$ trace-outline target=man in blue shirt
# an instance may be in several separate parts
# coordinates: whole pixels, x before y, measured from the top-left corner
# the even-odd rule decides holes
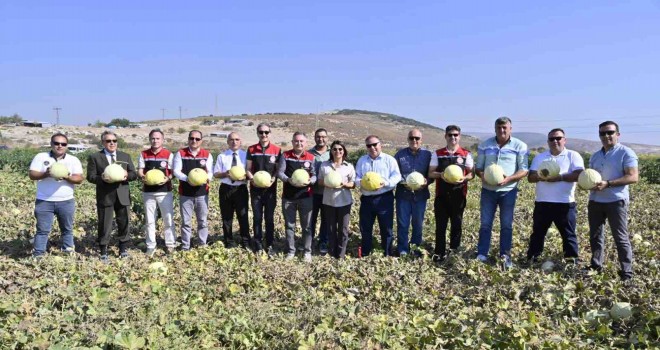
[[[392,243],[394,211],[394,199],[393,190],[401,180],[401,175],[395,158],[382,152],[382,146],[378,136],[371,135],[364,139],[368,153],[359,158],[356,167],[356,183],[362,191],[359,223],[362,239],[361,249],[364,256],[369,255],[372,249],[373,225],[378,217],[381,238],[381,245],[385,256],[389,256]],[[371,191],[366,190],[361,187],[361,179],[366,173],[372,171],[378,173],[382,181],[378,189]]]
[[[418,247],[421,245],[423,224],[427,201],[430,196],[427,184],[428,182],[428,171],[432,153],[428,150],[421,148],[422,144],[422,135],[421,131],[417,129],[413,129],[408,134],[408,147],[400,150],[394,156],[397,162],[403,180],[397,185],[395,194],[396,204],[397,232],[397,247],[399,255],[402,256],[409,253],[408,231],[412,220],[412,235],[410,243]],[[421,188],[414,191],[409,188],[405,181],[406,177],[413,172],[420,172],[425,178],[425,183]]]
[[[494,216],[498,206],[500,210],[500,254],[505,268],[512,268],[511,255],[514,209],[517,196],[517,185],[519,180],[528,175],[528,154],[527,145],[520,140],[511,136],[512,126],[511,120],[507,117],[500,117],[495,122],[495,130],[496,136],[488,139],[478,146],[478,155],[476,165],[476,174],[482,179],[482,188],[480,205],[481,209],[480,213],[481,219],[478,246],[477,259],[482,262],[486,262],[490,246]],[[503,168],[505,177],[498,185],[489,185],[484,179],[484,171],[486,167],[493,163],[497,164]]]
[[[590,157],[589,167],[601,173],[602,179],[590,193],[588,208],[588,217],[590,229],[590,243],[592,255],[590,269],[601,271],[604,258],[604,250],[605,246],[604,229],[605,219],[609,222],[617,250],[620,267],[620,276],[624,281],[632,278],[633,272],[632,268],[633,254],[629,238],[627,224],[628,218],[629,192],[628,185],[638,182],[638,159],[634,151],[618,142],[620,134],[618,124],[612,121],[605,121],[599,125],[599,136],[603,147]]]
[[[318,240],[319,252],[323,255],[328,254],[328,232],[329,228],[323,214],[319,215],[323,206],[323,200],[324,186],[322,186],[317,182],[313,187],[313,208],[310,226],[311,236],[314,237],[316,233],[316,227],[317,219],[320,215],[320,226]],[[323,128],[318,128],[314,134],[315,146],[308,150],[314,157],[314,169],[316,174],[319,174],[321,163],[330,159],[330,152],[328,148],[328,135],[327,130]]]

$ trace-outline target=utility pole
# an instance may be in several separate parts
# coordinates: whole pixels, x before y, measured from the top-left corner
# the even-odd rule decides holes
[[[165,110],[167,109],[161,108],[162,114],[162,119],[165,120]]]
[[[60,122],[60,120],[59,111],[63,108],[57,107],[52,108],[56,111],[56,124],[54,125],[59,126]]]
[[[183,107],[179,106],[179,115],[181,121],[182,118],[182,108]]]
[[[216,93],[215,98],[215,106],[214,115],[217,116],[218,114],[218,96]]]

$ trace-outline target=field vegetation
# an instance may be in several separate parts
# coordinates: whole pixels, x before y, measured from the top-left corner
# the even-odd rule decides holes
[[[578,232],[582,264],[562,260],[560,235],[551,227],[542,261],[528,266],[523,261],[532,224],[534,187],[525,181],[521,183],[514,224],[514,269],[506,270],[494,259],[483,265],[473,260],[479,222],[479,181],[470,183],[462,248],[438,266],[431,261],[434,221],[431,201],[427,210],[421,258],[384,258],[379,250],[367,258],[357,259],[359,193],[355,191],[348,259],[341,261],[315,255],[312,264],[283,260],[283,254],[271,259],[238,248],[226,249],[220,241],[221,232],[217,182],[213,182],[209,218],[212,243],[210,247],[167,255],[160,251],[150,259],[138,248],[142,242],[142,204],[138,183],[132,184],[133,211],[130,220],[134,246],[128,259],[111,258],[111,264],[101,264],[96,253],[96,217],[94,187],[89,182],[77,187],[75,231],[77,253],[73,256],[58,255],[59,234],[55,228],[49,242],[51,253],[41,260],[30,259],[35,187],[27,176],[27,166],[33,154],[13,151],[0,154],[0,348],[41,349],[283,348],[288,349],[339,348],[362,349],[395,348],[488,348],[511,349],[544,348],[603,348],[616,347],[657,348],[660,344],[660,284],[657,253],[660,249],[660,220],[658,214],[660,185],[646,177],[631,187],[630,228],[635,256],[635,277],[630,284],[618,280],[616,252],[609,232],[606,265],[602,274],[584,273],[580,269],[589,258],[586,191],[578,191]],[[613,321],[607,312],[618,301],[632,304],[632,317]],[[284,249],[284,227],[279,206],[276,212],[276,249]],[[499,226],[496,220],[491,256],[497,256]],[[553,271],[544,273],[540,264],[547,259],[557,263]],[[175,223],[180,224],[179,212],[175,209]]]

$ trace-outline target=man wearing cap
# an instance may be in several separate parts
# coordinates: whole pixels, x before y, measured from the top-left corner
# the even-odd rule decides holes
[[[212,178],[212,167],[213,159],[211,153],[206,149],[202,148],[203,137],[201,131],[197,130],[191,130],[188,135],[188,146],[179,150],[175,155],[173,161],[173,174],[179,179],[179,190],[181,221],[181,249],[185,251],[189,250],[191,246],[192,224],[192,216],[194,210],[197,223],[197,231],[200,247],[204,247],[207,245],[208,233],[208,224],[207,220],[208,212],[208,197],[209,187],[208,183]],[[207,174],[207,183],[197,186],[191,185],[188,181],[188,175],[194,168],[202,168]]]
[[[393,239],[394,199],[393,191],[402,178],[395,158],[382,152],[382,146],[379,137],[375,135],[369,135],[365,140],[367,153],[359,158],[356,167],[356,183],[362,192],[361,199],[359,225],[362,237],[361,248],[362,253],[365,257],[371,253],[373,236],[373,226],[377,217],[381,236],[381,245],[385,256],[390,256],[390,251]],[[374,172],[380,175],[381,179],[380,187],[372,191],[362,188],[360,180],[369,172]]]
[[[38,153],[31,162],[29,170],[29,178],[37,182],[36,200],[34,213],[36,220],[36,233],[34,239],[33,257],[39,257],[45,254],[47,250],[48,236],[51,230],[54,218],[56,215],[62,238],[61,251],[72,254],[75,250],[73,232],[73,226],[75,211],[74,186],[83,182],[83,173],[82,166],[78,158],[67,153],[68,137],[61,133],[57,133],[51,136],[51,151]],[[68,174],[60,178],[55,178],[50,173],[50,167],[56,163],[64,164],[68,170]]]
[[[418,247],[421,247],[423,225],[427,202],[430,197],[427,181],[429,166],[432,154],[429,150],[422,149],[422,132],[418,129],[413,129],[409,131],[407,138],[408,142],[408,147],[402,149],[397,152],[394,157],[401,173],[402,181],[397,184],[395,195],[396,203],[397,235],[397,245],[399,256],[407,255],[410,251],[410,246],[408,240],[408,232],[412,221],[412,234],[410,243]],[[417,172],[423,175],[425,181],[421,188],[413,190],[406,184],[406,177],[414,172]]]
[[[241,147],[241,137],[237,132],[233,132],[228,135],[227,139],[228,149],[218,155],[214,169],[214,177],[219,178],[221,182],[219,190],[219,200],[222,219],[222,226],[225,244],[232,245],[234,240],[233,235],[233,221],[234,213],[236,214],[239,224],[241,240],[241,246],[244,248],[250,248],[250,238],[248,216],[248,206],[249,196],[246,179],[232,179],[229,172],[232,168],[237,167],[245,169],[246,165],[246,153]]]
[[[599,136],[603,147],[590,157],[589,166],[601,174],[602,180],[589,194],[588,216],[590,231],[590,243],[592,256],[590,264],[590,269],[601,271],[604,260],[605,241],[604,232],[605,219],[609,222],[610,227],[616,246],[620,268],[619,274],[622,280],[630,280],[633,275],[633,254],[627,225],[628,219],[628,210],[630,198],[629,191],[629,185],[638,182],[639,173],[638,168],[638,158],[633,150],[619,143],[620,132],[618,124],[612,121],[605,121],[599,125]]]
[[[530,237],[527,259],[533,261],[539,258],[543,251],[546,234],[553,222],[561,235],[564,257],[578,259],[578,242],[576,232],[576,225],[577,211],[575,199],[575,184],[579,175],[584,169],[584,163],[581,155],[577,152],[566,148],[565,132],[559,128],[554,128],[548,134],[548,150],[534,157],[528,177],[529,183],[536,183],[535,192],[536,196],[533,217],[533,231]],[[544,161],[555,161],[561,170],[557,176],[544,176],[539,173],[539,168]]]
[[[143,190],[142,195],[144,203],[146,227],[146,254],[151,256],[155,253],[156,245],[156,210],[159,209],[163,222],[163,228],[166,247],[166,252],[170,253],[173,252],[176,244],[176,239],[174,231],[173,215],[173,199],[171,177],[172,179],[172,171],[173,155],[170,151],[163,147],[164,139],[164,133],[159,129],[150,130],[149,137],[151,148],[141,151],[138,161],[138,175],[144,182],[147,172],[154,170],[161,171],[165,176],[163,182],[152,185],[143,184]]]

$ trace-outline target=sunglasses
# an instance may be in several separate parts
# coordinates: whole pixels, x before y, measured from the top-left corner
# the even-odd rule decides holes
[[[603,136],[608,135],[610,136],[615,134],[617,132],[614,130],[610,130],[606,131],[603,131],[599,132],[599,136]]]
[[[258,131],[258,134],[262,135],[266,135],[270,134],[270,131],[266,131],[260,130],[262,131]]]
[[[417,141],[421,140],[421,137],[413,136],[408,137],[408,140],[411,141]]]
[[[55,146],[60,146],[65,147],[69,144],[65,142],[52,142],[52,145]]]
[[[550,137],[549,136],[548,141],[553,142],[557,141],[557,142],[562,140],[565,137]]]
[[[343,152],[343,148],[332,148],[332,151],[338,152],[342,151],[340,152]]]
[[[448,137],[458,137],[461,135],[457,133],[455,134],[447,134]]]
[[[200,141],[203,139],[201,138],[189,137],[188,140],[191,141]]]
[[[106,142],[104,143],[117,143],[117,139],[108,139],[104,141]]]
[[[366,148],[375,148],[379,143],[380,142],[375,142],[377,143],[366,144]]]

